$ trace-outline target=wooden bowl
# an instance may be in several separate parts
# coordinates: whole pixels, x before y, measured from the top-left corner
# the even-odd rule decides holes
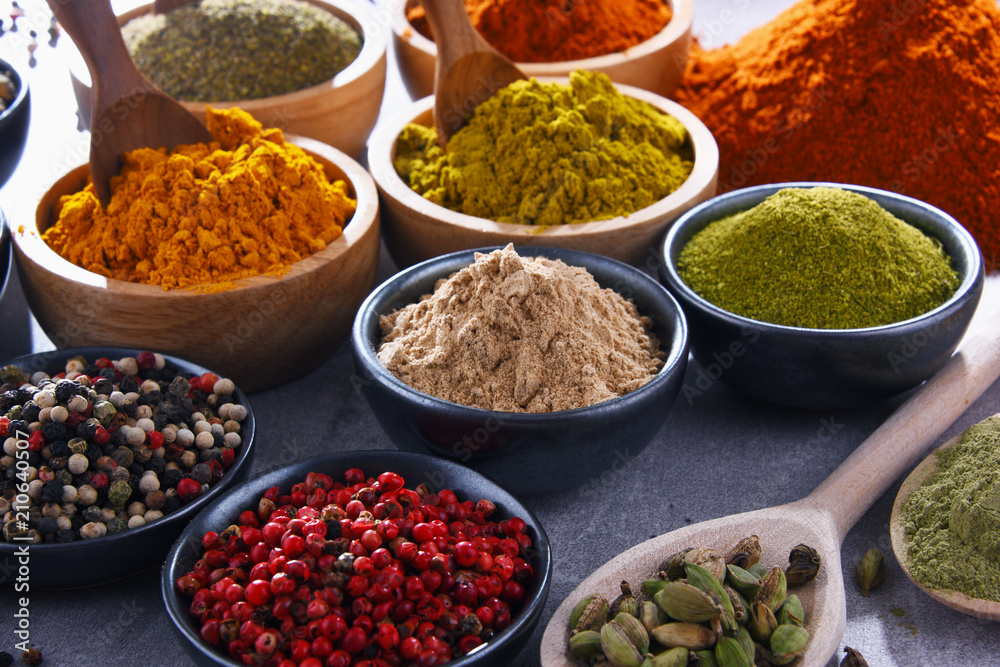
[[[357,210],[339,238],[319,252],[293,264],[283,277],[251,277],[232,289],[208,294],[186,289],[165,290],[159,286],[108,279],[68,262],[50,248],[39,235],[52,225],[51,211],[60,196],[78,191],[88,182],[88,166],[79,166],[57,180],[37,201],[37,207],[24,206],[10,218],[15,258],[27,302],[46,334],[59,347],[105,345],[154,349],[182,357],[233,379],[245,391],[254,391],[277,385],[310,371],[324,361],[347,338],[356,311],[373,284],[379,250],[379,212],[375,186],[366,171],[346,154],[308,138],[292,139],[323,165],[330,179],[344,179],[357,200]]]
[[[564,77],[574,70],[580,69],[604,72],[616,83],[633,86],[669,97],[678,86],[686,64],[691,43],[694,12],[693,0],[665,0],[675,12],[669,23],[656,35],[622,52],[578,60],[546,63],[517,63],[518,67],[529,77],[553,76]],[[396,59],[404,84],[412,99],[418,99],[432,94],[434,81],[437,50],[435,42],[418,32],[405,17],[418,0],[405,0],[391,4],[391,22]]]
[[[363,0],[305,0],[310,3],[328,11],[350,24],[362,35],[363,45],[358,57],[330,80],[314,86],[282,95],[257,99],[217,102],[180,101],[183,106],[204,121],[206,103],[217,109],[236,106],[248,112],[266,127],[277,127],[288,133],[317,139],[356,158],[361,154],[378,117],[384,90],[386,70],[386,42],[383,29],[371,10]],[[91,78],[81,56],[70,63],[71,76],[83,123],[89,127],[91,110]],[[119,22],[123,25],[131,19],[154,12],[150,2],[120,15]]]
[[[649,103],[678,119],[687,128],[695,153],[694,170],[680,188],[652,205],[628,215],[601,221],[553,226],[545,228],[511,223],[502,223],[457,212],[433,203],[413,191],[397,174],[392,164],[395,154],[396,139],[408,122],[432,126],[433,96],[417,101],[405,112],[385,123],[373,134],[368,155],[369,168],[379,189],[384,219],[386,246],[398,266],[403,267],[440,255],[461,250],[512,243],[519,245],[560,247],[602,254],[635,265],[647,265],[654,271],[659,262],[659,242],[670,223],[689,209],[715,195],[719,160],[718,146],[710,132],[698,118],[675,102],[641,89],[617,85],[622,93]]]

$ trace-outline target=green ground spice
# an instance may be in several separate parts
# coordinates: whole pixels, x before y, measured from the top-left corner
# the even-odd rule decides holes
[[[685,127],[677,120],[645,102],[620,94],[605,74],[577,71],[570,74],[570,84],[517,81],[477,107],[467,125],[452,136],[445,152],[439,147],[435,129],[413,124],[407,125],[397,140],[394,167],[405,183],[428,200],[456,211],[501,222],[544,226],[602,220],[629,214],[653,204],[681,186],[693,169],[693,154]]]
[[[900,514],[900,520],[909,542],[907,547],[912,577],[929,588],[956,590],[972,597],[1000,602],[1000,415],[996,415],[966,430],[958,444],[937,452],[938,468],[905,503]]]
[[[691,239],[679,255],[677,267],[682,280],[703,298],[730,312],[768,323],[819,329],[847,329],[877,326],[911,319],[940,305],[953,295],[961,281],[940,243],[889,213],[868,197],[836,188],[783,189],[753,208],[710,224]]]
[[[227,101],[263,98],[288,93],[321,83],[331,78],[352,62],[361,50],[362,38],[350,25],[322,9],[307,3],[291,0],[206,0],[160,15],[147,15],[128,22],[122,30],[126,44],[139,70],[156,85],[175,98],[190,101]]]

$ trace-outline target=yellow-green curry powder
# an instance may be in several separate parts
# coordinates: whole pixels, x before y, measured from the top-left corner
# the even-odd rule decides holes
[[[938,467],[910,497],[901,509],[900,518],[908,543],[909,570],[914,579],[930,589],[952,589],[973,597],[1000,602],[1000,416],[994,416],[971,427],[963,434],[959,443],[936,453]]]
[[[602,220],[629,214],[653,204],[681,186],[693,169],[693,154],[686,128],[676,119],[645,102],[620,94],[605,74],[579,71],[571,72],[569,84],[520,80],[501,90],[477,108],[466,126],[452,136],[445,151],[439,147],[435,129],[413,124],[407,125],[397,140],[394,167],[402,179],[426,199],[455,211],[501,222],[545,226]]]
[[[940,242],[896,217],[865,196],[836,188],[783,189],[753,208],[714,222],[693,236],[681,251],[677,265],[681,279],[703,298],[723,309],[752,319],[781,325],[823,329],[849,329],[877,326],[903,321],[928,312],[948,300],[961,282]]]

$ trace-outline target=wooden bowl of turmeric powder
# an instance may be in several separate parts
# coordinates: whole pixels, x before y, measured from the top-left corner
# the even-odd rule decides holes
[[[54,224],[61,197],[80,192],[88,183],[88,165],[78,166],[56,180],[40,197],[31,198],[10,217],[15,260],[28,304],[47,336],[60,348],[101,345],[157,349],[212,368],[234,380],[246,392],[275,386],[312,370],[330,356],[347,337],[355,313],[374,282],[379,246],[379,212],[376,190],[370,176],[357,162],[338,150],[309,138],[287,137],[319,164],[328,181],[344,181],[347,196],[356,200],[356,208],[336,238],[308,256],[283,266],[259,276],[213,283],[212,274],[233,257],[238,244],[241,267],[263,259],[254,255],[251,236],[229,246],[219,243],[223,221],[213,214],[210,201],[196,220],[189,215],[183,228],[157,239],[155,225],[146,231],[149,247],[163,246],[167,255],[194,247],[187,259],[160,270],[164,279],[181,286],[171,288],[105,276],[85,269],[59,255],[41,236]],[[169,216],[171,202],[146,191],[157,186],[149,177],[134,197],[144,202],[150,216]],[[136,239],[126,240],[127,229],[117,244],[110,242],[102,253],[132,253]],[[284,199],[296,185],[276,185],[275,199]],[[277,229],[273,232],[273,248],[288,242]],[[235,196],[242,196],[238,180],[218,188],[236,188]],[[313,204],[304,197],[294,204],[304,210]],[[99,241],[81,237],[76,243],[86,247]],[[249,225],[261,229],[273,224],[270,219]],[[118,185],[112,184],[112,208]],[[213,248],[206,257],[199,254],[205,248]]]
[[[466,0],[466,6],[473,23],[491,44],[509,58],[527,75],[562,77],[575,70],[604,71],[614,82],[637,87],[668,97],[678,86],[686,64],[691,43],[694,12],[694,0],[604,0],[581,10],[576,2],[552,3],[498,2],[494,0]],[[419,99],[433,93],[437,47],[430,37],[418,0],[404,0],[390,5],[394,48],[401,77],[412,99]]]
[[[386,72],[386,41],[383,28],[365,0],[304,0],[344,21],[360,35],[362,43],[361,50],[353,61],[331,78],[321,83],[287,93],[251,99],[212,101],[206,103],[215,108],[239,107],[252,115],[267,127],[279,127],[288,133],[317,139],[356,158],[361,154],[378,118],[384,91]],[[81,55],[70,61],[71,77],[83,123],[88,126],[91,106],[91,79],[83,59]],[[119,15],[119,23],[124,26],[128,21],[154,13],[153,3],[147,3]],[[177,99],[187,109],[204,120],[206,102],[186,99]]]
[[[672,172],[677,163],[667,161],[654,167],[642,141],[627,149],[638,151],[623,166],[633,174],[618,175],[628,181],[641,170],[656,184],[673,179],[681,184],[661,198],[648,197],[645,204],[623,214],[612,210],[605,219],[585,218],[568,223],[550,190],[561,188],[562,174],[541,174],[543,163],[562,169],[555,158],[547,162],[537,158],[538,145],[529,145],[534,127],[523,139],[521,122],[486,106],[495,101],[506,108],[500,99],[489,100],[480,107],[487,127],[507,123],[511,132],[497,132],[510,150],[488,148],[478,153],[517,154],[513,161],[524,159],[525,166],[507,164],[505,176],[490,170],[494,176],[478,183],[483,194],[468,195],[465,201],[489,202],[523,186],[539,192],[525,196],[524,202],[544,200],[544,211],[527,224],[460,212],[439,204],[415,191],[398,173],[394,164],[406,126],[432,127],[433,97],[423,98],[397,117],[381,124],[372,137],[368,155],[369,168],[380,191],[386,246],[398,266],[406,266],[447,253],[492,245],[547,246],[594,252],[655,271],[659,261],[659,242],[669,225],[687,210],[716,195],[719,149],[709,130],[695,116],[671,100],[631,86],[615,85],[619,99],[630,98],[649,105],[643,113],[671,116],[678,150],[690,170],[685,178]],[[564,175],[584,185],[586,204],[575,204],[577,211],[587,212],[591,200],[616,203],[605,208],[617,208],[619,198],[623,200],[622,207],[631,202],[614,179],[588,176],[588,167]],[[604,75],[585,72],[571,74],[570,86],[603,86]],[[603,146],[592,151],[589,144],[574,154],[570,161],[601,162],[607,156]],[[566,137],[586,136],[590,128],[576,127],[563,131]],[[466,126],[449,141],[449,149],[456,145]],[[611,96],[607,88],[600,88],[594,97]],[[545,150],[561,151],[559,145],[549,142]],[[551,79],[540,84],[567,83],[566,79]],[[455,189],[468,193],[472,186],[454,185]],[[575,122],[571,111],[562,121]],[[601,101],[594,99],[594,107],[604,106]],[[522,202],[518,215],[528,206]]]

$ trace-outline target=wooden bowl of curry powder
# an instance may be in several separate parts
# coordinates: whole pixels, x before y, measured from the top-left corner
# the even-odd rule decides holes
[[[716,195],[719,153],[714,137],[698,118],[673,101],[639,88],[617,84],[613,85],[622,96],[648,104],[653,115],[662,114],[672,116],[691,170],[677,188],[631,212],[601,219],[589,218],[571,222],[558,216],[539,216],[532,223],[508,222],[453,210],[417,192],[399,175],[394,164],[404,128],[411,124],[433,128],[434,96],[421,99],[399,115],[380,125],[372,136],[368,154],[369,169],[380,192],[386,247],[397,265],[404,267],[447,253],[488,246],[505,245],[558,247],[601,254],[655,272],[660,262],[659,242],[671,223],[689,209]],[[534,197],[548,204],[552,189],[562,188],[563,175],[535,174],[534,164],[557,164],[557,158],[538,161],[537,152],[551,149],[531,144],[531,138],[548,131],[535,127],[523,138],[516,118],[506,120],[489,107],[482,113],[488,125],[510,124],[514,136],[503,149],[492,147],[480,152],[496,154],[517,152],[530,166],[508,168],[505,176],[495,169],[482,185],[487,195],[468,195],[480,201],[533,186],[539,191]],[[587,200],[612,200],[623,196],[614,181],[588,176],[585,169],[565,176],[588,188]],[[648,167],[648,152],[631,156],[624,166],[639,171]],[[587,147],[569,159],[574,162],[601,161],[606,155],[587,155]],[[603,76],[587,72],[574,72],[569,79]],[[539,84],[566,83],[568,79],[538,79]],[[562,134],[574,137],[590,128],[574,128]],[[453,147],[464,129],[449,140],[449,150]],[[447,173],[441,175],[441,182],[454,179]],[[469,192],[471,188],[457,184],[457,190]],[[555,220],[569,224],[545,224]],[[603,187],[603,193],[590,190]],[[543,121],[555,125],[548,117]]]
[[[510,57],[527,76],[546,77],[563,77],[575,70],[604,71],[614,82],[641,88],[668,98],[678,86],[687,62],[691,42],[694,17],[694,0],[665,0],[671,11],[670,19],[663,28],[648,38],[621,51],[608,52],[601,55],[550,62],[528,62],[516,57]],[[403,0],[390,5],[393,48],[403,82],[412,99],[419,99],[433,93],[437,48],[435,41],[427,37],[410,22],[408,16],[419,0]],[[534,23],[529,30],[539,33],[523,37],[529,41],[548,41],[545,30],[546,25],[557,35],[571,26],[576,3],[568,2],[559,10],[551,4],[546,8],[544,18]],[[509,18],[496,20],[500,25],[511,22]],[[499,14],[500,2],[495,8]]]
[[[275,386],[310,371],[330,356],[349,335],[353,317],[374,283],[379,247],[379,211],[376,189],[369,174],[349,156],[329,146],[308,138],[285,136],[320,164],[329,180],[343,180],[357,207],[338,237],[320,250],[288,266],[284,275],[260,275],[233,282],[167,289],[160,285],[107,278],[68,261],[49,246],[41,235],[55,223],[54,210],[62,196],[80,192],[89,181],[88,165],[79,166],[60,177],[38,197],[25,197],[25,203],[9,219],[16,265],[29,307],[48,337],[59,347],[116,346],[152,349],[184,358],[230,377],[247,393]]]

